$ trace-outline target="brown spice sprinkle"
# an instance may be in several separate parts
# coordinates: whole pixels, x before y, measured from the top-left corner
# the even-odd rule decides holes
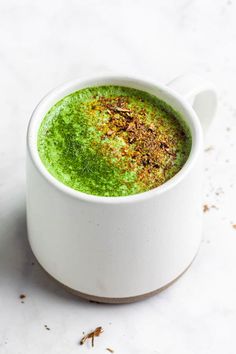
[[[125,142],[131,147],[131,149],[123,148],[123,149],[112,151],[113,155],[120,160],[122,156],[129,156],[129,161],[125,167],[124,165],[124,170],[134,167],[143,166],[143,168],[139,169],[138,178],[139,182],[145,184],[151,180],[151,187],[155,187],[165,182],[166,178],[166,170],[172,167],[176,158],[175,144],[172,137],[167,134],[162,134],[161,135],[154,123],[147,124],[145,119],[146,115],[146,111],[142,108],[138,115],[127,107],[127,103],[124,97],[115,97],[112,101],[102,96],[96,103],[97,105],[97,110],[105,110],[109,115],[109,129],[104,131],[108,126],[101,126],[101,130],[104,134],[102,138],[103,140],[107,137],[114,136],[122,137]],[[104,153],[108,152],[111,148],[108,144],[104,144]],[[139,119],[141,115],[144,119]],[[155,172],[158,168],[158,173]]]
[[[236,224],[233,224],[232,226],[235,230],[236,228]]]
[[[203,204],[203,211],[204,213],[208,211],[209,211],[210,208],[209,207],[206,203],[204,206]]]
[[[205,204],[204,206],[203,204],[203,211],[204,213],[210,210],[211,209],[218,209],[218,207],[214,205],[213,204],[209,206],[210,205]]]
[[[98,327],[93,331],[84,336],[80,341],[80,345],[82,345],[89,339],[91,339],[92,347],[94,347],[94,339],[95,337],[99,337],[102,332],[103,332],[103,328],[100,326]]]
[[[110,348],[107,348],[105,349],[111,353],[114,353],[114,350]]]
[[[19,297],[22,301],[21,302],[23,305],[24,303],[24,301],[23,301],[26,297],[26,295],[24,294],[20,294]]]

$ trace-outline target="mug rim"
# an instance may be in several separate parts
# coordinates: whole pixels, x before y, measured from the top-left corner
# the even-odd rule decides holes
[[[202,145],[203,137],[202,128],[199,119],[189,102],[176,92],[166,85],[160,84],[152,80],[137,76],[131,76],[120,74],[101,74],[99,75],[81,77],[67,82],[56,87],[47,93],[40,101],[32,113],[31,117],[28,124],[27,135],[27,149],[32,162],[43,178],[52,186],[62,193],[83,201],[88,202],[108,204],[116,204],[136,202],[160,195],[168,191],[177,185],[188,175],[195,163]],[[41,112],[47,107],[46,112],[58,101],[69,94],[83,88],[76,88],[76,86],[90,87],[102,85],[114,85],[114,81],[120,81],[128,83],[119,85],[133,88],[132,83],[136,83],[140,86],[144,87],[139,89],[148,92],[147,88],[151,87],[172,98],[179,103],[188,114],[182,117],[187,121],[187,124],[191,132],[192,143],[190,153],[187,160],[180,170],[172,177],[161,185],[147,191],[136,194],[124,196],[115,196],[111,197],[88,194],[71,188],[55,178],[46,168],[40,158],[37,147],[37,136],[39,127],[46,114]]]

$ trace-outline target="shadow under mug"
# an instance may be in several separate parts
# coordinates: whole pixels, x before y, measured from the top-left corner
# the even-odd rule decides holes
[[[216,107],[216,93],[211,84],[194,75],[183,76],[176,79],[166,86],[147,80],[134,77],[104,75],[98,77],[79,79],[60,86],[45,96],[33,112],[28,128],[27,141],[27,221],[29,241],[34,254],[41,265],[51,276],[68,289],[80,296],[95,301],[109,303],[122,303],[136,301],[154,294],[171,284],[189,267],[197,252],[201,240],[202,218],[202,170],[203,130],[207,129],[214,115]],[[143,90],[164,100],[182,115],[190,129],[192,137],[192,148],[187,162],[175,176],[162,185],[154,189],[140,194],[123,197],[101,197],[82,193],[66,186],[54,178],[46,169],[40,159],[37,149],[37,135],[40,124],[48,110],[63,97],[77,90],[87,87],[110,84],[130,87]]]

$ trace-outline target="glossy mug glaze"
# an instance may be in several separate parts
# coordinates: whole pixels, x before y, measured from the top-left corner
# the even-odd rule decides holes
[[[181,76],[165,86],[149,80],[118,75],[104,75],[99,77],[80,79],[65,84],[51,91],[39,104],[33,113],[29,124],[27,138],[27,220],[29,240],[34,254],[41,265],[52,277],[76,294],[95,301],[115,303],[132,302],[154,294],[172,283],[189,267],[197,252],[201,239],[202,217],[202,166],[203,134],[202,127],[206,129],[214,115],[216,106],[216,95],[213,86],[195,75]],[[107,84],[125,86],[142,90],[155,95],[169,104],[182,115],[190,129],[192,137],[192,148],[188,160],[179,172],[172,178],[159,187],[140,194],[121,197],[103,197],[87,194],[71,189],[54,178],[47,170],[40,159],[37,148],[37,133],[42,120],[49,109],[63,97],[79,89]]]

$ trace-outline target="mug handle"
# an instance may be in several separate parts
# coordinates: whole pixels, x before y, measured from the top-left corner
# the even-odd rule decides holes
[[[204,133],[207,131],[213,119],[216,112],[217,104],[217,96],[216,91],[214,87],[211,83],[204,79],[194,74],[185,74],[187,75],[182,75],[174,79],[167,84],[170,88],[174,90],[186,99],[192,106],[194,110],[197,114],[201,123]]]

